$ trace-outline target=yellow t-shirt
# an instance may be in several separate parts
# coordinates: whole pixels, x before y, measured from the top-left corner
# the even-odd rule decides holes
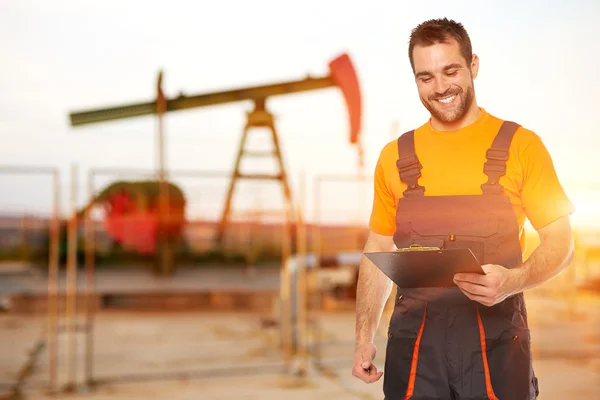
[[[481,184],[488,182],[483,170],[486,159],[486,152],[490,147],[503,121],[493,116],[480,107],[480,114],[477,120],[469,126],[453,132],[445,132],[434,130],[429,122],[416,129],[414,138],[416,153],[423,168],[418,183],[425,188],[425,196],[482,195]],[[526,219],[530,221],[533,227],[538,229],[561,217],[573,213],[573,206],[567,197],[558,179],[551,157],[539,136],[521,126],[515,133],[510,148],[506,174],[499,179],[511,201],[521,233]],[[374,200],[369,225],[371,230],[381,235],[392,236],[395,231],[395,218],[398,202],[407,186],[400,179],[396,163],[398,156],[397,140],[393,140],[382,149],[375,169],[374,182]]]

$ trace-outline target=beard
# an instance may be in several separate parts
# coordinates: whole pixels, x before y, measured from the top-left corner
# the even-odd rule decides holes
[[[422,103],[435,119],[445,123],[450,123],[455,122],[464,117],[473,102],[474,94],[473,83],[466,88],[466,91],[461,88],[450,88],[444,93],[431,95],[427,100],[422,97],[421,98]],[[456,99],[453,102],[454,104],[452,108],[446,108],[436,100],[455,95],[456,95]]]

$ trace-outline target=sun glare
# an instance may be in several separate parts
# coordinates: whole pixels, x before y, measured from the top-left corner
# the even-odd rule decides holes
[[[600,189],[581,189],[570,192],[569,196],[575,208],[575,211],[571,217],[572,224],[575,229],[591,230],[600,228]]]

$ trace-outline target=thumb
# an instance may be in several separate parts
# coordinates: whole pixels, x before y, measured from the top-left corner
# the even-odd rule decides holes
[[[485,274],[488,274],[492,272],[496,269],[495,266],[496,265],[490,264],[484,264],[486,265],[482,265],[481,267]]]

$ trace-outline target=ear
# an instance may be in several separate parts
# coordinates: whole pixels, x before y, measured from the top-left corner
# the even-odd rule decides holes
[[[473,54],[471,66],[471,69],[472,79],[474,79],[477,77],[479,68],[479,59],[477,55],[475,54]]]

